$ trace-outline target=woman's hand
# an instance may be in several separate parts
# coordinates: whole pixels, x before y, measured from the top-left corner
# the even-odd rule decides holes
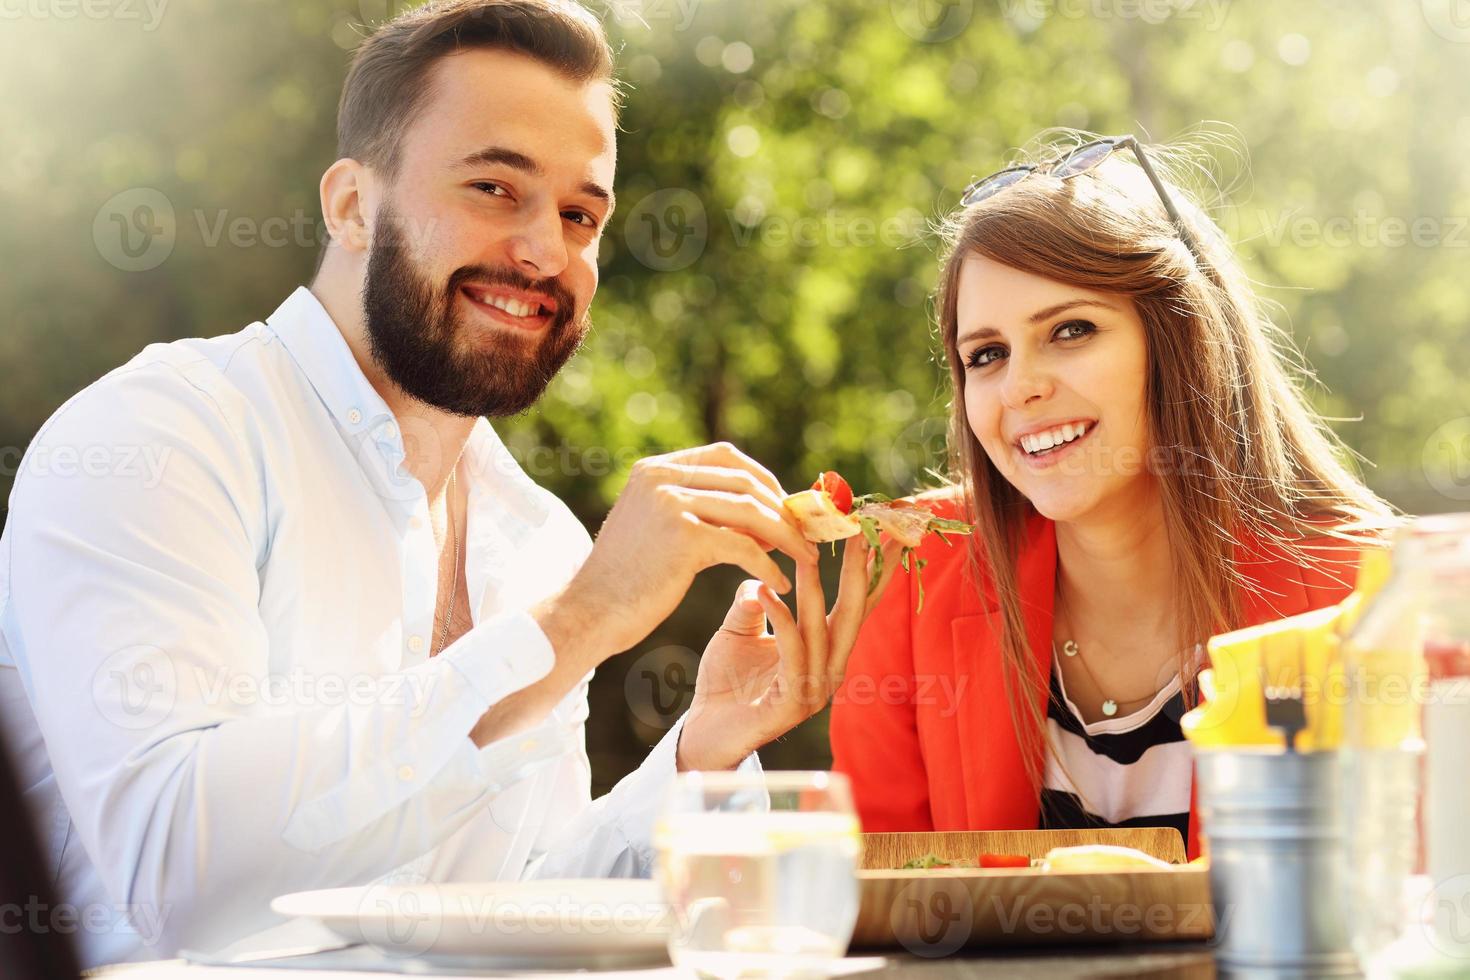
[[[837,600],[828,614],[817,565],[797,564],[796,617],[768,586],[752,579],[742,583],[720,629],[709,642],[700,661],[693,701],[684,722],[677,754],[679,770],[733,768],[751,752],[795,727],[824,708],[841,682],[861,624],[886,589],[898,561],[900,546],[892,540],[883,541],[884,571],[872,595],[867,590],[872,559],[871,549],[860,535],[846,540]],[[774,636],[767,631],[767,619],[774,627]]]

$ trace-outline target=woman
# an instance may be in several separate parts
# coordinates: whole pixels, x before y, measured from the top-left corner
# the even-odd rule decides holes
[[[1394,522],[1392,511],[1343,465],[1344,449],[1306,402],[1228,244],[1205,214],[1157,176],[1144,149],[1127,137],[1040,147],[1033,160],[973,184],[949,224],[939,292],[940,329],[953,383],[951,451],[954,486],[930,496],[934,509],[977,525],[966,547],[935,541],[922,547],[924,605],[913,573],[900,572],[862,629],[830,719],[834,768],[850,775],[865,831],[895,831],[1175,825],[1197,855],[1190,751],[1177,720],[1195,698],[1193,683],[1209,635],[1336,603],[1353,587],[1357,549]]]

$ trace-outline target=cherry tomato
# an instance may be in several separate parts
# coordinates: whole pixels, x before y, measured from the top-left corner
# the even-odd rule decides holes
[[[846,514],[851,512],[853,501],[853,494],[849,485],[839,474],[829,471],[823,471],[812,485],[812,489],[824,491],[832,498],[834,504],[842,513]]]

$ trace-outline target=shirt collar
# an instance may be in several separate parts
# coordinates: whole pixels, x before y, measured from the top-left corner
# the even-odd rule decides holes
[[[490,505],[492,500],[500,512],[501,524],[516,544],[518,536],[544,523],[548,515],[548,505],[542,490],[526,473],[487,420],[480,417],[473,428],[462,458],[462,467],[469,477],[472,504]],[[506,518],[511,521],[510,528],[506,528]],[[486,499],[476,500],[483,495]]]
[[[391,457],[401,458],[403,451],[391,410],[364,374],[340,330],[315,295],[300,286],[267,318],[267,323],[292,356],[344,433],[351,435],[365,434]],[[496,508],[503,528],[510,517],[511,537],[516,538],[515,531],[540,526],[548,517],[548,505],[538,486],[530,479],[486,419],[480,417],[473,428],[463,456],[474,505]]]
[[[340,330],[317,298],[305,286],[298,286],[267,319],[267,324],[280,339],[340,426],[349,433],[368,432],[394,418],[391,411],[364,374]]]

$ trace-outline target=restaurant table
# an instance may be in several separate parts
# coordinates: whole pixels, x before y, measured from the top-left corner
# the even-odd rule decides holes
[[[1127,945],[968,949],[940,958],[927,958],[902,951],[855,951],[834,965],[832,976],[860,976],[868,980],[946,980],[973,977],[1004,977],[1008,980],[1050,980],[1054,978],[1143,978],[1147,980],[1209,980],[1217,976],[1212,953],[1206,944],[1131,944]],[[290,980],[366,980],[370,978],[494,976],[499,977],[525,976],[545,980],[566,977],[594,980],[675,980],[693,975],[669,966],[638,970],[560,971],[469,969],[438,971],[431,967],[390,970],[334,967],[325,953],[292,967],[204,966],[177,960],[102,968],[90,974],[105,980]]]

